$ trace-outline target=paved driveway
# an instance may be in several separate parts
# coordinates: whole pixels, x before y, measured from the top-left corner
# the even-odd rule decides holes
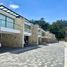
[[[40,46],[40,48],[34,49],[29,51],[23,52],[21,50],[21,53],[17,53],[19,54],[9,52],[3,53],[0,54],[0,67],[64,67],[64,48],[63,43],[60,42],[55,44],[51,44],[48,46]]]

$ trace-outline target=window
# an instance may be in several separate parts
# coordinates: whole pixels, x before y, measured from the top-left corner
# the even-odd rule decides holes
[[[31,28],[31,26],[25,24],[25,31],[26,31],[30,32]]]
[[[42,36],[45,36],[45,34],[46,33],[42,32]]]
[[[7,17],[7,21],[10,22],[14,23],[13,22],[15,21],[11,18]]]
[[[0,25],[1,27],[5,27],[5,21],[4,20],[0,20]]]
[[[7,18],[7,27],[9,28],[13,28],[14,22],[14,20],[8,17]]]
[[[39,29],[38,31],[38,35],[41,35],[41,30]]]
[[[4,15],[0,14],[0,26],[4,27],[13,28],[14,28],[14,19],[8,17]]]
[[[4,27],[5,25],[5,16],[0,14],[0,26]]]
[[[5,16],[0,14],[0,18],[1,20],[5,20]]]

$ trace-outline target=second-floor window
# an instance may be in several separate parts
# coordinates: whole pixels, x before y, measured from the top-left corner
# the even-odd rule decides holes
[[[39,29],[38,31],[38,35],[41,35],[41,30]]]
[[[0,26],[10,28],[14,28],[14,19],[8,17],[4,15],[0,14]]]
[[[42,36],[45,36],[45,34],[46,33],[42,32]]]
[[[7,18],[7,27],[9,28],[13,28],[14,24],[14,20],[8,17]]]
[[[26,32],[31,32],[31,26],[25,24],[24,28]]]
[[[5,16],[0,14],[0,26],[4,27],[5,25]]]

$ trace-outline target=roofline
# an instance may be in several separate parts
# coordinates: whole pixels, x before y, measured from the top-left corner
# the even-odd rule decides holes
[[[26,19],[28,21],[30,22],[28,19],[22,16],[21,15],[6,7],[6,6],[3,5],[0,5],[0,7],[2,6],[10,11],[18,15],[19,17]],[[17,16],[13,15],[14,16],[17,17]],[[7,13],[9,13],[7,12]],[[6,12],[6,11],[5,11]],[[12,14],[11,14],[12,15]]]

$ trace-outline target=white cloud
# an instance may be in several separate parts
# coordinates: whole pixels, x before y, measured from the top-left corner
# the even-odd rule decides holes
[[[19,8],[19,5],[15,4],[10,4],[9,7],[15,9]]]
[[[0,3],[0,5],[5,5],[2,3]]]

